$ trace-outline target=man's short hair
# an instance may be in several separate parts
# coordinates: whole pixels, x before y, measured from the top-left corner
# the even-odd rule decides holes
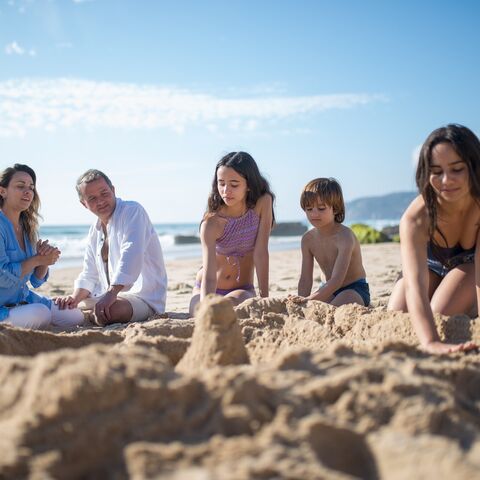
[[[301,194],[300,203],[302,209],[305,211],[307,207],[311,207],[316,203],[323,203],[333,208],[334,218],[337,223],[342,223],[345,218],[345,208],[342,190],[337,180],[333,178],[318,178],[309,182],[304,188]]]
[[[76,189],[80,199],[82,199],[82,194],[80,188],[83,183],[87,184],[92,182],[98,179],[103,178],[109,187],[113,189],[113,184],[106,174],[96,169],[89,169],[78,178],[76,184]]]

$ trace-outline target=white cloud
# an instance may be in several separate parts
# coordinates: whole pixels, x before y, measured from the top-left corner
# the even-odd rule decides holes
[[[128,129],[168,129],[180,134],[190,127],[200,126],[212,132],[224,129],[249,132],[269,127],[271,123],[334,109],[348,109],[374,102],[388,100],[382,95],[356,94],[339,94],[304,96],[271,96],[243,98],[224,98],[205,93],[192,92],[184,89],[159,86],[100,82],[75,79],[53,79],[49,80],[25,79],[0,82],[0,135],[23,135],[30,129],[40,129],[51,131],[61,128],[77,127],[93,129],[102,127]]]
[[[22,47],[15,41],[14,41],[9,44],[6,45],[4,50],[7,55],[21,55],[36,56],[36,52],[35,49],[30,49],[28,50],[23,47]]]
[[[5,52],[7,55],[11,55],[15,54],[20,55],[24,55],[25,53],[25,49],[20,46],[16,41],[14,41],[5,46]]]
[[[22,14],[22,15],[26,13],[29,6],[34,3],[35,0],[9,0],[6,2],[9,7],[17,9],[17,13]]]

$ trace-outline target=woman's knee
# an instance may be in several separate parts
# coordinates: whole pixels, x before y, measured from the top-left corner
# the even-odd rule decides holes
[[[71,329],[81,325],[84,323],[84,316],[81,310],[77,308],[73,309],[66,309],[60,310],[56,304],[52,304],[51,310],[52,322],[52,326],[61,328],[66,329]]]
[[[407,312],[406,298],[405,293],[405,289],[403,283],[403,279],[399,279],[395,285],[388,301],[387,308],[388,311],[394,311]]]
[[[440,299],[435,299],[435,298],[431,300],[430,304],[432,311],[433,314],[439,314],[448,316],[457,313],[462,313],[460,312],[454,312],[449,304],[444,301]]]
[[[28,328],[36,328],[43,329],[47,328],[51,325],[52,319],[51,311],[46,305],[42,304],[32,304],[31,306],[33,311],[31,317],[32,326]]]
[[[18,307],[11,310],[9,316],[6,321],[12,325],[24,328],[37,329],[47,329],[51,324],[52,317],[50,309],[46,305],[37,303],[38,304],[31,304]]]

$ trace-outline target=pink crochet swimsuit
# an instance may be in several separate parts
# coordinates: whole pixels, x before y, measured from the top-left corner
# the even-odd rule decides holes
[[[260,219],[256,212],[250,208],[245,214],[240,217],[224,217],[227,221],[222,236],[216,240],[216,253],[227,257],[227,260],[230,264],[230,257],[234,260],[232,263],[237,265],[237,281],[239,281],[240,271],[240,265],[239,258],[243,257],[247,254],[253,251],[258,231]]]

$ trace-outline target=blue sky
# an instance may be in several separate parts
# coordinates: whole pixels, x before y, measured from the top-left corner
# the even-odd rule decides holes
[[[449,122],[463,123],[480,134],[479,58],[480,34],[478,27],[480,3],[472,1],[277,1],[31,0],[0,0],[0,147],[2,168],[15,162],[26,163],[36,169],[44,219],[46,224],[89,223],[92,218],[79,204],[74,188],[75,178],[87,168],[100,168],[110,175],[120,197],[142,202],[155,222],[196,222],[202,217],[216,162],[226,152],[240,149],[251,152],[277,195],[277,217],[281,220],[295,220],[304,217],[297,202],[302,186],[317,176],[334,176],[341,182],[346,200],[414,188],[414,153],[432,129]]]

